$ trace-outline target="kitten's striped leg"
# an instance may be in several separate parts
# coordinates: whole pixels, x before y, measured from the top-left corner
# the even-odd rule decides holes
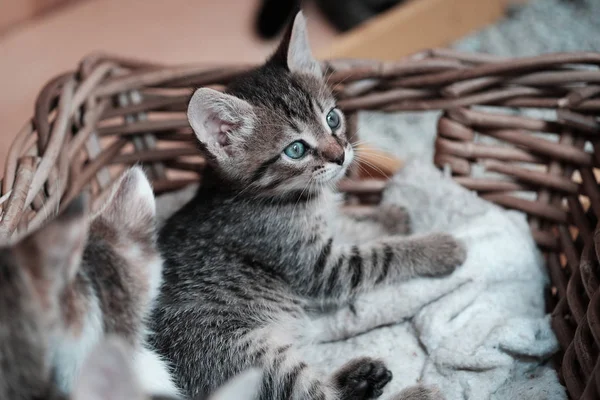
[[[401,237],[397,236],[384,238],[376,241],[356,245],[336,244],[334,237],[323,242],[314,262],[310,277],[309,294],[318,298],[332,298],[338,300],[348,299],[359,293],[367,291],[377,286],[393,284],[420,276],[438,276],[450,273],[466,259],[465,246],[450,235],[437,233],[424,236]]]
[[[385,366],[383,362],[366,357],[353,359],[343,366],[329,377],[320,375],[306,364],[298,355],[293,343],[297,342],[290,334],[288,341],[277,326],[264,328],[250,333],[249,338],[251,342],[250,349],[257,363],[263,367],[263,382],[259,399],[264,400],[362,400],[375,399],[381,395],[384,387],[391,379],[391,373]]]

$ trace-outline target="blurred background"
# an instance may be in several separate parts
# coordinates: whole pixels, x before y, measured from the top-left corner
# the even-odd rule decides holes
[[[273,49],[274,43],[284,24],[300,1],[285,0],[0,0],[0,161],[2,165],[11,140],[33,112],[36,95],[47,81],[61,72],[74,69],[83,57],[94,52],[103,52],[168,64],[218,62],[242,63],[261,62]],[[318,58],[351,57],[397,59],[424,48],[450,45],[467,51],[483,51],[508,55],[526,55],[549,51],[592,50],[598,46],[595,31],[600,30],[600,0],[304,0],[302,6],[307,16],[311,43]]]

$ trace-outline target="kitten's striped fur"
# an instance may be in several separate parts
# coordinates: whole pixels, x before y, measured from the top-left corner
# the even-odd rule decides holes
[[[398,236],[408,221],[400,208],[381,208],[373,214],[360,217],[342,214],[331,187],[344,174],[353,157],[353,150],[347,139],[342,114],[340,127],[329,126],[326,116],[335,106],[335,101],[323,79],[319,64],[310,56],[303,17],[299,14],[279,49],[265,65],[232,82],[224,94],[210,89],[199,89],[190,101],[188,116],[210,162],[197,195],[165,224],[159,236],[159,245],[165,260],[164,281],[153,318],[153,345],[170,362],[179,387],[190,397],[204,396],[233,375],[250,366],[262,366],[265,371],[260,399],[368,399],[378,397],[392,376],[383,363],[367,357],[353,360],[331,375],[322,375],[311,368],[297,355],[296,346],[327,336],[311,322],[312,315],[349,304],[356,295],[382,285],[391,285],[418,276],[435,276],[449,273],[465,259],[464,247],[449,235],[437,234],[419,237]],[[281,151],[299,139],[310,149],[304,158],[291,159]]]

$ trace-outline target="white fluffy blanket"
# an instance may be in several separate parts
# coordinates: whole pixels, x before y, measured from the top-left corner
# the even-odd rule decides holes
[[[339,332],[349,335],[363,330],[365,320],[380,328],[340,341],[320,344],[303,349],[309,360],[328,371],[353,357],[361,355],[377,356],[386,360],[395,377],[385,391],[388,395],[418,382],[437,385],[448,400],[469,399],[566,399],[565,392],[551,366],[544,366],[545,362],[556,350],[558,345],[544,310],[543,288],[548,282],[542,259],[531,236],[524,215],[514,212],[506,211],[479,198],[443,175],[429,163],[411,161],[394,179],[384,194],[384,202],[404,205],[409,211],[414,233],[438,231],[451,233],[467,243],[468,255],[466,263],[451,275],[440,279],[417,279],[393,288],[387,288],[358,299],[353,310],[342,310],[333,318]]]
[[[428,162],[410,162],[394,179],[384,194],[384,202],[404,205],[410,212],[413,230],[417,233],[440,231],[451,233],[465,241],[468,248],[467,262],[450,276],[439,279],[417,279],[393,288],[387,288],[358,298],[354,310],[344,309],[326,319],[344,339],[332,342],[311,345],[302,349],[306,359],[327,374],[353,357],[365,355],[384,358],[395,377],[386,389],[386,397],[418,382],[437,385],[448,400],[469,399],[565,399],[566,395],[552,368],[544,364],[558,347],[544,311],[543,287],[548,283],[542,259],[536,248],[523,215],[503,210],[483,200],[444,176]],[[188,199],[192,192],[192,188],[158,199],[159,217],[163,217]],[[363,333],[365,325],[379,327]]]

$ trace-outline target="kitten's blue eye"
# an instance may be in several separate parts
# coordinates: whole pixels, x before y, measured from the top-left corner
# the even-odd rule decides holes
[[[341,119],[339,113],[335,110],[337,109],[334,109],[330,110],[326,117],[326,120],[329,127],[333,130],[339,128],[341,121]]]
[[[293,159],[299,159],[303,157],[306,153],[306,147],[302,142],[298,141],[296,141],[291,144],[284,149],[284,153],[289,157]]]

